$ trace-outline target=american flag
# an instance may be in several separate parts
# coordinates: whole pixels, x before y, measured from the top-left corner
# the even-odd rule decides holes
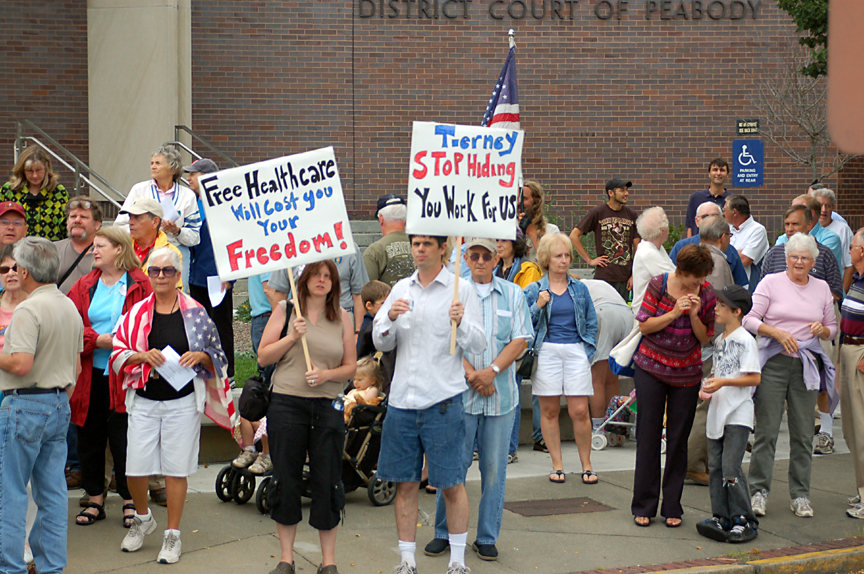
[[[507,57],[486,109],[480,126],[511,129],[520,129],[519,105],[515,61],[515,46],[511,46],[509,50]]]

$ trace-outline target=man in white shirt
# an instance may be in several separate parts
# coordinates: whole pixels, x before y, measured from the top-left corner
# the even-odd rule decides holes
[[[724,207],[723,214],[730,226],[731,234],[730,243],[738,252],[748,277],[750,292],[754,291],[761,277],[761,262],[769,248],[767,232],[764,226],[755,221],[751,215],[749,202],[744,195],[734,195],[728,199]]]
[[[445,501],[451,554],[449,574],[467,574],[464,560],[468,523],[468,505],[462,456],[465,428],[462,393],[468,389],[463,364],[463,353],[482,353],[487,347],[478,297],[472,284],[459,281],[458,298],[454,300],[454,275],[443,267],[442,260],[447,249],[446,237],[410,236],[412,253],[417,269],[412,275],[397,282],[374,319],[373,340],[376,348],[385,352],[397,348],[395,369],[390,390],[388,414],[384,422],[377,474],[381,480],[397,483],[396,517],[402,561],[396,574],[416,574],[416,530],[419,486],[425,453],[427,459],[429,484],[442,492]],[[456,352],[450,355],[451,320],[456,323]]]
[[[853,238],[853,232],[846,222],[833,218],[836,196],[834,191],[826,187],[822,187],[809,194],[819,201],[821,205],[821,210],[819,222],[822,227],[834,233],[839,236],[841,242],[843,254],[842,265],[844,291],[848,291],[852,283],[852,277],[854,272],[851,261],[850,248]]]

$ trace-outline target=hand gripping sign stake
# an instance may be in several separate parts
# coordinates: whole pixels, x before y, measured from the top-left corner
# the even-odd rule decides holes
[[[305,335],[301,335],[301,341],[303,349],[307,370],[308,371],[312,371],[312,365],[310,357],[306,338]],[[288,275],[291,291],[296,299],[298,292],[296,286],[292,268],[288,266]],[[298,318],[302,318],[302,317],[299,305],[295,305],[295,310]],[[287,307],[286,312],[287,314]]]
[[[454,290],[453,301],[454,303],[458,301],[458,294],[460,274],[460,270],[462,263],[461,250],[463,238],[459,235],[455,248],[455,253],[457,254],[455,274],[454,275]],[[451,330],[450,355],[454,355],[456,351],[456,336],[458,324],[455,320],[451,319]]]

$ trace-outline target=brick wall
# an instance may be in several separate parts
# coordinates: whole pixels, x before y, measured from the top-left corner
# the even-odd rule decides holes
[[[540,180],[553,194],[554,216],[568,231],[586,208],[597,203],[605,179],[617,175],[634,180],[631,197],[635,206],[665,205],[674,223],[682,222],[689,193],[707,185],[707,165],[715,155],[730,159],[736,119],[756,117],[753,82],[774,65],[791,27],[789,18],[769,0],[762,1],[753,20],[752,3],[743,2],[745,16],[729,19],[730,0],[713,5],[713,16],[723,7],[727,17],[714,20],[703,10],[702,19],[693,19],[693,1],[670,3],[671,12],[662,13],[663,4],[646,20],[647,1],[630,0],[625,13],[601,20],[617,2],[555,2],[560,18],[555,17],[552,0],[525,0],[526,16],[513,20],[506,10],[519,17],[522,2],[479,0],[449,3],[447,19],[441,11],[444,2],[368,1],[254,3],[239,13],[234,2],[193,2],[193,127],[217,141],[243,162],[328,144],[334,144],[352,217],[370,217],[376,196],[383,192],[405,192],[412,120],[478,124],[507,51],[506,29],[515,27],[522,124],[527,133],[523,164],[525,176]],[[793,163],[767,142],[764,187],[744,190],[753,200],[754,213],[779,230],[777,215],[810,182],[809,170]],[[682,3],[689,19],[671,18]]]
[[[85,162],[88,158],[87,13],[86,2],[4,0],[0,19],[4,33],[0,39],[0,56],[3,64],[4,78],[0,86],[0,180],[7,181],[13,164],[13,145],[16,135],[16,121],[28,118]],[[74,179],[72,173],[55,167],[60,175],[60,181],[70,187]]]

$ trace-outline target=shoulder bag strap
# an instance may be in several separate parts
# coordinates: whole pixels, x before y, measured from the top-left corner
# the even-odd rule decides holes
[[[57,282],[58,286],[62,285],[65,280],[70,276],[72,272],[77,266],[86,254],[92,249],[92,245],[80,253],[72,264]]]

